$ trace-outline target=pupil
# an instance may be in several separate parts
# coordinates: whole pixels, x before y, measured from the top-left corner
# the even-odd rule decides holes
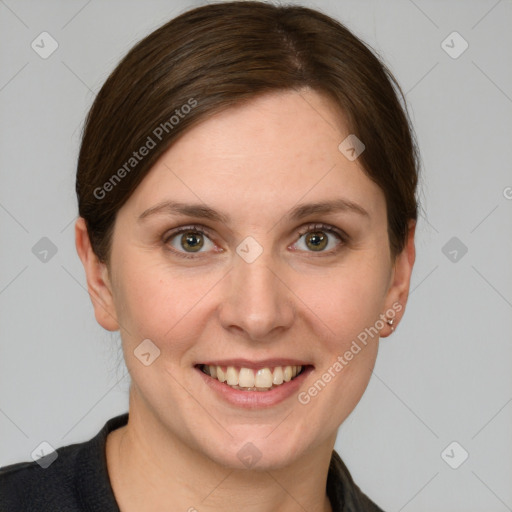
[[[307,240],[308,243],[312,243],[315,250],[322,249],[326,246],[327,238],[323,233],[319,232],[313,232],[315,233],[311,233]]]
[[[199,250],[203,245],[203,240],[197,234],[191,233],[190,232],[185,234],[182,237],[182,242],[184,245],[184,247],[188,248],[195,252]]]

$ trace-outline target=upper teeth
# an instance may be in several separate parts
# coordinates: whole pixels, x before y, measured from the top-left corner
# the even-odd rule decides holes
[[[231,366],[226,367],[207,365],[203,365],[202,369],[207,374],[221,382],[225,382],[229,385],[244,388],[270,389],[273,385],[276,386],[280,385],[284,382],[288,382],[302,371],[302,366],[279,366],[272,368],[263,368],[256,370],[243,367],[239,368]]]

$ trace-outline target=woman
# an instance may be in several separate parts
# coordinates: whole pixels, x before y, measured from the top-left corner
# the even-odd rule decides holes
[[[415,254],[417,156],[408,119],[395,91],[401,92],[389,72],[362,42],[334,19],[304,7],[280,7],[258,2],[233,2],[205,6],[187,12],[153,32],[130,51],[103,85],[88,115],[79,156],[76,187],[80,213],[75,229],[77,251],[83,264],[97,321],[108,331],[120,330],[126,364],[131,376],[129,413],[110,420],[96,437],[87,442],[61,448],[45,462],[21,463],[0,470],[1,510],[204,511],[240,509],[258,511],[381,511],[356,485],[334,448],[338,427],[350,415],[367,387],[377,355],[379,337],[390,336],[404,313]]]

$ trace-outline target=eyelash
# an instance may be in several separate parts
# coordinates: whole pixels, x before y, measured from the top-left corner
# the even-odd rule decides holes
[[[299,240],[305,234],[316,231],[323,231],[336,236],[341,242],[335,249],[325,252],[320,252],[316,255],[323,256],[331,256],[337,253],[341,246],[343,246],[349,239],[348,235],[339,229],[329,225],[321,223],[314,223],[302,227],[295,233]],[[202,226],[196,225],[191,225],[178,228],[171,232],[166,234],[163,238],[163,243],[166,245],[174,238],[180,234],[187,232],[199,233],[210,238],[210,232]],[[197,258],[196,253],[184,253],[171,248],[167,249],[178,256],[188,259]],[[315,251],[307,251],[313,253]]]

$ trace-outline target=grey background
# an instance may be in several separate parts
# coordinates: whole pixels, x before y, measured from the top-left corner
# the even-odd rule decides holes
[[[360,487],[387,511],[512,511],[512,264],[512,30],[512,1],[351,1],[322,0],[301,2],[335,16],[372,46],[391,68],[406,92],[423,159],[422,197],[423,211],[418,227],[417,258],[407,312],[395,335],[382,341],[374,375],[360,404],[340,429],[336,446]],[[73,225],[76,215],[74,176],[80,133],[87,110],[106,77],[129,47],[156,27],[200,1],[29,1],[1,0],[0,5],[0,176],[0,465],[31,459],[31,453],[43,440],[55,447],[86,440],[97,433],[107,419],[127,410],[128,379],[119,351],[118,333],[108,333],[96,324],[87,291],[84,272],[75,250]],[[50,33],[60,46],[48,59],[42,59],[30,46],[42,31]],[[454,440],[470,455],[458,469],[451,469],[440,454]],[[470,44],[467,50],[454,60],[440,44],[455,30]],[[46,236],[58,251],[44,262],[36,256]],[[459,460],[461,447],[449,452],[451,462]],[[460,41],[447,39],[453,51],[461,48]],[[453,236],[459,245],[442,249]]]

